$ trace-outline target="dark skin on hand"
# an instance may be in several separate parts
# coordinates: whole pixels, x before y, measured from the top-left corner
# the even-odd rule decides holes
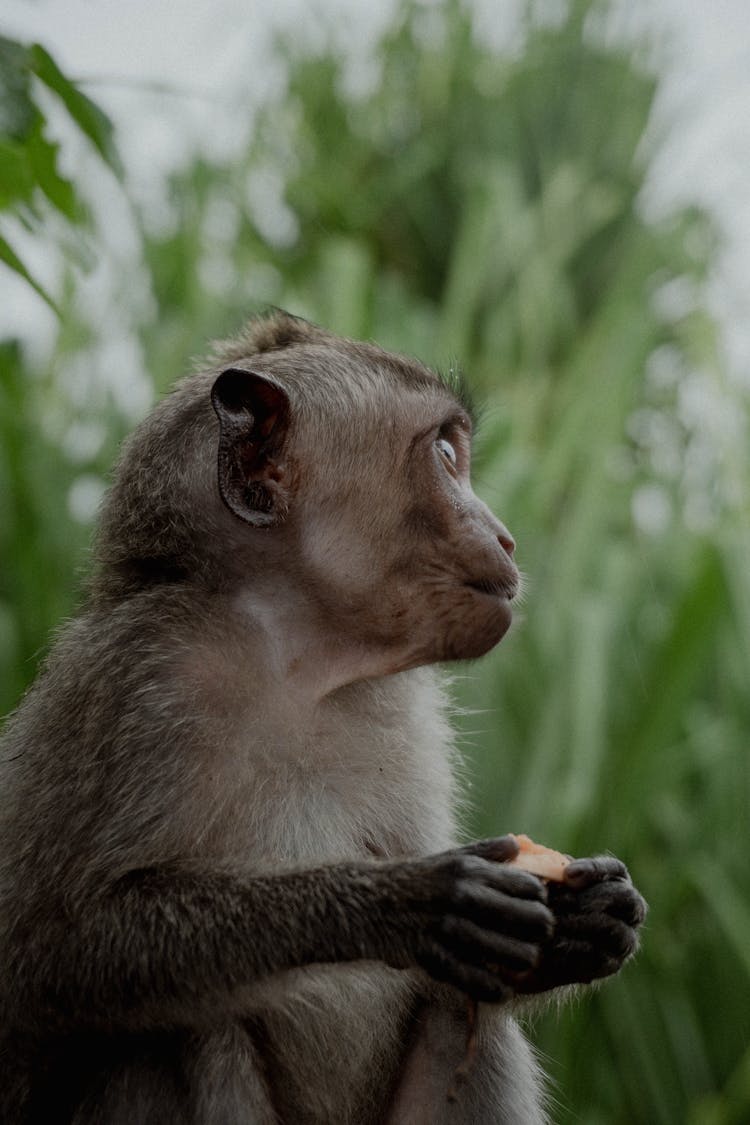
[[[446,911],[429,933],[435,945],[421,957],[421,963],[434,977],[460,988],[476,1001],[499,1002],[517,994],[533,994],[576,982],[588,982],[614,974],[638,946],[637,929],[646,917],[646,902],[634,887],[624,864],[616,858],[604,856],[573,860],[564,870],[562,882],[545,881],[511,865],[520,851],[515,836],[510,835],[469,845],[452,856],[452,862],[466,865],[451,899],[445,902]],[[476,860],[492,861],[484,865],[483,878],[477,878]],[[491,928],[497,914],[498,929]]]
[[[546,937],[537,948],[538,954],[532,966],[515,971],[507,964],[486,966],[498,975],[493,986],[485,986],[482,992],[469,992],[467,998],[465,1052],[446,1091],[447,1103],[458,1101],[460,1087],[470,1079],[477,1052],[477,1007],[479,1001],[497,1002],[515,995],[533,995],[567,984],[588,982],[614,974],[638,947],[637,929],[646,918],[647,904],[632,884],[626,866],[615,857],[601,856],[573,860],[564,866],[561,881],[545,880],[526,872],[526,877],[538,884],[538,901],[545,903],[548,912]],[[518,840],[513,834],[486,841],[468,850],[498,863],[511,863],[519,854]]]

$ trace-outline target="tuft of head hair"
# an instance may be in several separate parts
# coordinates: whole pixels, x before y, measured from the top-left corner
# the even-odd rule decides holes
[[[327,343],[334,339],[333,334],[307,320],[277,308],[271,308],[268,312],[255,316],[246,323],[237,335],[214,344],[211,357],[218,366],[227,366],[253,355],[271,352],[298,345]]]

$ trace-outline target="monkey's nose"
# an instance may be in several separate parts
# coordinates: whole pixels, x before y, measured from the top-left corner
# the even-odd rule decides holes
[[[508,556],[512,556],[516,545],[514,539],[506,528],[502,525],[502,530],[497,535],[497,539]]]

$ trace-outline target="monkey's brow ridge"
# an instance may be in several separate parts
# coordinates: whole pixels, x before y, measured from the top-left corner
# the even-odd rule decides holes
[[[466,375],[462,368],[457,363],[452,363],[447,371],[439,369],[437,373],[440,379],[448,388],[463,408],[471,421],[473,430],[479,426],[480,414],[473,392]]]
[[[454,363],[446,370],[440,368],[432,369],[412,361],[406,357],[386,355],[387,366],[401,383],[414,388],[423,388],[427,390],[446,389],[468,415],[474,429],[478,425],[479,419],[476,403],[465,374],[458,364]]]

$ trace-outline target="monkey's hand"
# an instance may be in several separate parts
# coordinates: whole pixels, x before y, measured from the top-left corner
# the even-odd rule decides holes
[[[565,984],[586,983],[615,974],[638,947],[638,929],[646,915],[647,905],[632,883],[626,868],[617,858],[603,856],[572,861],[566,868],[563,883],[549,883],[547,903],[555,918],[555,928],[552,938],[543,948],[539,962],[529,973],[520,975],[516,988],[519,993],[539,993]]]
[[[449,983],[476,1000],[496,1002],[512,997],[518,975],[529,973],[540,960],[544,943],[550,941],[555,919],[545,904],[548,891],[538,878],[505,863],[519,854],[515,837],[508,836],[475,843],[466,847],[390,868],[396,894],[384,960],[398,968],[417,964],[438,981]]]

